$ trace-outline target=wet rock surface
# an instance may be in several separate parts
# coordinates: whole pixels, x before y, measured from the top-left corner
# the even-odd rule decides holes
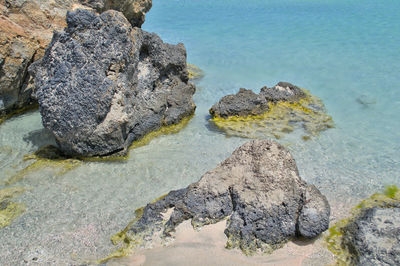
[[[297,236],[312,238],[317,236],[329,227],[330,206],[326,199],[315,186],[309,185],[300,178],[295,162],[288,151],[282,146],[276,142],[264,140],[254,140],[243,145],[234,151],[232,155],[212,170],[206,173],[198,182],[191,184],[187,188],[171,192],[161,199],[137,211],[137,219],[130,224],[125,230],[113,238],[114,243],[125,243],[125,248],[130,248],[141,245],[157,231],[162,231],[164,236],[169,236],[176,226],[185,220],[191,219],[193,227],[198,227],[215,223],[227,218],[228,222],[225,233],[228,237],[227,248],[240,248],[246,253],[250,253],[260,250],[269,252]],[[173,211],[168,220],[163,219],[163,213],[173,207]]]
[[[39,59],[43,56],[45,49],[50,42],[52,38],[54,30],[60,31],[67,25],[65,20],[67,11],[77,8],[93,8],[99,11],[114,9],[121,11],[128,17],[130,22],[135,26],[140,26],[144,21],[145,14],[151,7],[151,0],[131,0],[119,1],[97,0],[69,0],[59,1],[43,0],[39,1],[35,0],[0,0],[0,111],[0,115],[7,114],[24,107],[36,101],[32,95],[33,84],[28,72],[28,68],[31,63]]]
[[[306,140],[322,131],[334,126],[332,118],[326,114],[326,110],[321,100],[307,91],[287,82],[280,82],[272,88],[262,87],[259,94],[242,88],[237,94],[225,96],[209,110],[213,118],[210,121],[227,134],[230,135],[251,138],[263,138],[270,137],[278,139],[291,132],[300,129],[304,132],[303,139]]]
[[[334,253],[339,264],[352,265],[398,265],[400,262],[400,190],[396,187],[390,185],[384,193],[378,193],[363,201],[352,210],[352,216],[337,223],[329,229],[330,234],[327,238],[328,246],[331,252]]]
[[[195,107],[192,98],[196,88],[188,81],[188,74],[186,68],[186,51],[183,44],[173,45],[164,43],[157,35],[148,33],[131,25],[122,13],[110,10],[99,15],[87,10],[79,9],[67,15],[67,28],[62,32],[56,33],[43,58],[32,65],[30,71],[35,81],[35,93],[38,98],[43,125],[53,133],[62,151],[68,155],[87,156],[103,156],[126,150],[129,145],[146,134],[159,128],[180,122],[183,118],[193,114]]]

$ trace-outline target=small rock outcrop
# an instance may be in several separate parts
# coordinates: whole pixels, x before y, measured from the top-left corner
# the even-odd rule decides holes
[[[131,24],[135,27],[141,27],[145,20],[145,14],[151,9],[152,5],[152,0],[117,0],[119,1],[111,0],[79,0],[79,2],[85,5],[93,8],[101,13],[107,10],[114,10],[122,12]]]
[[[306,98],[307,94],[300,88],[290,83],[286,82],[279,82],[278,84],[271,88],[265,87],[261,88],[260,92],[260,96],[266,99],[267,101],[272,102],[286,101],[287,102],[295,102],[300,100],[301,99]]]
[[[224,97],[209,110],[211,115],[223,118],[227,118],[231,116],[239,116],[260,115],[264,113],[269,110],[268,101],[263,97],[253,92],[253,91],[241,88],[237,94],[224,96]]]
[[[0,116],[4,115],[25,107],[30,104],[36,102],[32,94],[33,84],[27,69],[31,63],[39,59],[43,56],[45,49],[51,41],[54,29],[58,31],[66,27],[66,12],[78,8],[93,8],[98,11],[102,11],[110,9],[115,9],[124,13],[132,24],[139,27],[144,22],[145,14],[151,7],[153,1],[149,0],[124,0],[120,1],[106,0],[65,0],[61,1],[43,0],[0,0],[0,112]]]
[[[300,178],[294,159],[286,149],[276,142],[264,140],[253,140],[236,149],[233,154],[214,169],[206,173],[198,182],[191,184],[187,188],[171,192],[163,198],[139,210],[137,219],[122,232],[113,238],[114,243],[126,243],[126,248],[131,248],[141,244],[157,231],[162,231],[164,236],[168,236],[179,224],[185,220],[191,219],[193,227],[198,227],[218,222],[228,217],[227,227],[225,233],[228,237],[227,248],[240,248],[246,253],[251,253],[260,249],[267,252],[280,247],[284,243],[298,236],[312,238],[327,230],[329,225],[330,207],[326,199],[315,186],[309,185]],[[173,212],[167,221],[163,221],[162,213],[173,207]]]
[[[173,45],[164,43],[157,35],[148,33],[131,25],[121,12],[110,10],[99,15],[87,10],[79,9],[67,15],[67,28],[62,32],[56,32],[43,58],[32,65],[30,70],[35,82],[35,91],[39,104],[43,125],[53,133],[62,151],[68,155],[77,156],[103,156],[126,150],[132,142],[161,127],[179,123],[185,117],[193,115],[195,108],[192,98],[195,91],[195,86],[188,82],[188,75],[186,67],[186,51],[183,44]]]
[[[280,82],[272,88],[262,87],[259,94],[245,89],[241,88],[237,94],[224,96],[220,101],[213,106],[209,111],[212,117],[211,121],[228,135],[232,135],[251,138],[263,138],[268,137],[281,138],[284,134],[292,132],[298,128],[302,128],[305,134],[302,138],[307,139],[311,136],[316,135],[321,131],[325,130],[334,126],[332,119],[326,112],[325,108],[322,101],[305,90],[286,82]]]
[[[349,265],[400,265],[400,190],[393,186],[388,188],[386,192],[381,194],[375,194],[370,198],[365,200],[352,211],[352,216],[335,224],[330,230],[330,234],[327,238],[329,248],[336,256],[338,263]]]

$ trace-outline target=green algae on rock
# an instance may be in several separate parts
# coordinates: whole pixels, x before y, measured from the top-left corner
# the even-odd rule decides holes
[[[107,156],[83,157],[78,157],[79,161],[80,160],[91,162],[96,161],[124,161],[129,158],[129,151],[146,145],[156,138],[165,135],[176,134],[187,126],[189,122],[193,117],[193,115],[183,118],[179,123],[170,125],[164,125],[160,128],[158,130],[152,131],[148,133],[139,139],[134,141],[128,148],[126,151],[122,151],[118,153]]]
[[[36,103],[32,103],[21,108],[8,112],[4,114],[0,114],[0,125],[7,120],[19,115],[21,115],[28,112],[37,110],[38,108],[38,104]]]
[[[84,162],[98,162],[121,161],[126,161],[130,154],[126,151],[122,154],[114,154],[109,156],[97,157],[69,157],[63,154],[56,146],[49,145],[42,147],[32,154],[23,156],[25,161],[29,161],[33,160],[33,162],[3,182],[4,185],[11,185],[16,183],[23,179],[30,174],[48,168],[54,170],[54,176],[61,176],[81,165]],[[132,143],[128,150],[134,149],[148,144],[153,139],[163,135],[175,134],[187,126],[193,115],[191,115],[182,119],[178,124],[166,125],[155,131],[150,132],[141,138]]]
[[[11,224],[13,220],[20,216],[25,210],[25,205],[21,203],[16,203],[9,200],[11,199],[18,196],[24,192],[25,192],[25,188],[17,187],[10,187],[8,188],[0,189],[0,229],[7,226]]]
[[[190,80],[195,81],[193,80],[198,80],[204,77],[204,73],[202,69],[201,69],[197,66],[193,64],[187,64],[187,68],[189,77]]]
[[[261,114],[244,116],[234,115],[223,117],[215,113],[214,109],[214,105],[210,112],[214,117],[209,120],[229,136],[237,136],[249,138],[264,138],[266,137],[279,139],[285,135],[292,132],[298,128],[302,128],[304,131],[303,140],[308,140],[311,136],[315,136],[326,129],[334,127],[332,117],[327,114],[325,107],[320,99],[304,89],[300,89],[297,93],[302,95],[290,98],[278,97],[277,100],[273,100],[270,95],[266,96],[263,88],[261,93],[257,96],[261,98],[265,97],[267,102],[265,112]],[[288,84],[287,86],[297,87],[287,83],[279,83],[274,87],[267,90],[275,90],[279,92],[281,87],[279,84]],[[254,108],[260,108],[258,103]]]
[[[365,226],[365,219],[368,220],[368,226],[371,226],[371,216],[373,219],[377,212],[381,212],[387,210],[400,210],[400,189],[393,185],[391,186],[387,186],[384,193],[377,193],[366,199],[360,202],[361,203],[352,209],[350,217],[344,219],[334,224],[329,230],[329,235],[325,238],[328,248],[335,256],[337,265],[354,265],[363,264],[360,260],[363,254],[354,243],[354,237],[357,233],[357,231],[362,230],[363,222]],[[368,253],[379,261],[372,262],[370,257],[366,260],[372,265],[378,263],[379,264],[382,254],[374,254],[374,252],[378,253],[379,249],[367,245],[370,244],[363,241],[362,245],[364,249],[368,249]],[[396,242],[396,241],[385,235],[384,241],[386,244],[380,247],[386,246],[390,246]],[[393,221],[384,220],[382,216],[377,218],[385,224],[390,224],[399,229],[399,225],[393,224]],[[379,245],[379,240],[371,236],[368,236],[370,241],[376,242],[375,245]],[[379,226],[378,228],[374,228],[373,230],[376,234],[384,227]],[[388,233],[396,238],[396,233],[392,230]],[[397,239],[397,252],[400,246],[400,241]],[[384,253],[390,253],[395,256],[394,252],[387,252],[386,249]],[[358,236],[359,240],[357,241],[363,240],[360,236]],[[398,251],[396,255],[400,255]],[[392,218],[395,215],[391,214]],[[388,259],[384,259],[388,262]]]

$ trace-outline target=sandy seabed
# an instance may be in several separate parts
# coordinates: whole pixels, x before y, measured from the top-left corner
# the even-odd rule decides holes
[[[290,241],[282,248],[277,250],[269,255],[262,255],[246,256],[239,250],[229,250],[225,248],[227,238],[224,233],[226,225],[226,220],[205,227],[198,231],[194,230],[189,220],[184,222],[176,228],[175,239],[166,246],[156,242],[151,249],[141,249],[136,251],[131,256],[110,261],[107,265],[189,265],[193,266],[198,265],[290,265],[322,265],[331,264],[333,257],[323,246],[323,241],[321,237],[315,240],[299,241]]]

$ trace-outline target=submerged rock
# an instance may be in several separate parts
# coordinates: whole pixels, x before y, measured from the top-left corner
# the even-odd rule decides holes
[[[352,265],[400,265],[400,190],[393,186],[387,189],[385,193],[381,194],[375,194],[370,198],[365,200],[352,211],[352,216],[335,224],[330,230],[330,234],[327,239],[329,249],[335,254],[339,264]]]
[[[320,99],[312,95],[307,91],[289,83],[285,82],[280,82],[272,88],[263,87],[258,94],[246,89],[241,89],[237,94],[225,96],[209,110],[212,117],[211,121],[228,135],[232,135],[251,138],[263,138],[268,137],[281,138],[284,134],[289,133],[298,128],[302,128],[305,134],[302,138],[306,140],[322,131],[334,126],[332,119],[326,112],[324,105]]]
[[[11,224],[13,220],[20,216],[25,210],[25,205],[21,203],[16,202],[12,202],[11,199],[18,196],[24,192],[25,192],[25,189],[21,187],[8,187],[10,188],[6,188],[0,189],[0,229],[7,226]]]
[[[204,73],[202,69],[201,70],[198,66],[191,64],[187,64],[188,73],[189,75],[189,79],[193,81],[198,80],[204,77]]]
[[[132,142],[161,127],[177,123],[194,112],[195,108],[192,98],[196,88],[189,81],[186,66],[186,51],[183,44],[174,45],[166,44],[155,34],[151,34],[131,26],[122,13],[110,10],[98,15],[87,10],[77,10],[67,14],[68,27],[62,32],[55,33],[43,59],[33,64],[30,70],[35,79],[36,93],[39,103],[43,125],[53,133],[62,151],[68,155],[89,156],[103,156],[126,150]]]
[[[228,238],[227,248],[240,248],[246,253],[251,253],[259,249],[268,252],[279,247],[289,240],[298,236],[312,238],[327,230],[329,225],[330,207],[326,199],[315,186],[309,185],[300,178],[294,159],[284,147],[275,142],[264,140],[253,140],[239,147],[233,154],[214,169],[206,173],[198,182],[191,184],[187,188],[171,192],[161,199],[137,211],[138,217],[122,232],[113,238],[114,243],[124,243],[126,249],[141,245],[157,231],[162,231],[164,236],[168,236],[179,224],[185,220],[191,219],[193,227],[198,227],[218,222],[224,219],[229,218],[225,232]],[[163,213],[173,207],[173,212],[167,221],[163,220]],[[113,255],[124,254],[124,248]]]
[[[124,0],[120,1],[106,0],[65,0],[61,1],[45,0],[0,0],[0,112],[0,116],[7,114],[31,104],[35,102],[32,92],[33,84],[28,72],[28,68],[31,63],[39,59],[43,56],[45,49],[50,42],[52,38],[54,30],[62,30],[66,25],[65,19],[67,11],[77,8],[93,8],[99,11],[104,11],[110,9],[115,9],[124,13],[124,14],[134,26],[139,26],[144,22],[145,14],[151,7],[151,0]]]

